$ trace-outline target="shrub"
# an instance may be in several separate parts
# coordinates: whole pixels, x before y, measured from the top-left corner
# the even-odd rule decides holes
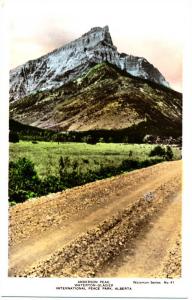
[[[62,180],[66,177],[67,173],[67,168],[68,168],[70,164],[70,160],[69,157],[67,157],[63,158],[62,155],[59,160],[59,172],[60,180]]]
[[[85,164],[89,164],[89,160],[87,159],[83,159],[83,163]]]
[[[59,160],[59,173],[61,177],[61,174],[63,174],[63,171],[65,167],[64,160],[62,156],[61,156]]]
[[[62,183],[58,177],[54,176],[47,176],[41,183],[40,187],[41,191],[40,189],[40,194],[45,195],[45,194],[57,192],[63,190],[65,187]]]
[[[166,148],[165,159],[169,161],[172,160],[174,155],[173,156],[173,152],[170,146],[167,146]]]
[[[131,160],[127,159],[125,160],[123,160],[121,164],[121,169],[125,171],[126,171],[138,168],[139,164],[139,162],[135,160]]]
[[[133,151],[131,149],[129,152],[129,157],[132,157],[133,155]]]
[[[11,206],[13,206],[17,203],[14,201],[13,201],[9,202],[10,207]]]
[[[9,200],[12,201],[18,202],[22,202],[27,199],[38,195],[40,193],[38,193],[40,181],[35,170],[34,165],[31,161],[25,158],[20,158],[18,161],[9,163]]]
[[[164,157],[166,153],[165,149],[159,145],[158,145],[154,147],[154,150],[153,148],[149,154],[149,156],[160,156]]]

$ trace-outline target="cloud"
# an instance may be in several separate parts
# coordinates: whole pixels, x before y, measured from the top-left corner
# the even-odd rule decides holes
[[[181,57],[182,27],[184,22],[182,20],[182,0],[156,0],[99,0],[91,5],[89,0],[72,0],[68,1],[62,0],[36,0],[32,1],[20,0],[9,0],[10,7],[11,61],[11,68],[23,63],[28,60],[37,58],[59,47],[80,36],[92,27],[109,25],[112,38],[119,51],[135,55],[144,57],[155,66],[159,69],[172,86],[181,86]]]

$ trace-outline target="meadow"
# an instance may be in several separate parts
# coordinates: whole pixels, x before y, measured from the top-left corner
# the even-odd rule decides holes
[[[76,143],[38,142],[35,144],[29,141],[21,141],[18,143],[10,143],[10,161],[14,161],[24,157],[33,162],[38,175],[41,179],[47,176],[58,176],[59,172],[59,161],[62,156],[67,165],[68,172],[72,171],[75,165],[77,170],[82,173],[85,173],[90,170],[95,172],[102,168],[109,167],[119,167],[125,159],[133,160],[141,162],[150,159],[149,155],[152,149],[154,149],[155,145],[145,144],[128,144],[106,143],[98,143],[95,145],[84,143]],[[181,154],[179,149],[173,146],[172,150],[174,155],[173,160],[180,159]]]

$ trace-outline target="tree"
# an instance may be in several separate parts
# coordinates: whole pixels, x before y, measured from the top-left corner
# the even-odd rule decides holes
[[[12,131],[10,131],[9,134],[9,142],[15,143],[19,142],[19,136],[16,132]]]
[[[172,160],[174,155],[173,156],[173,152],[170,146],[167,146],[166,149],[165,158],[167,158],[165,159],[169,161]]]
[[[154,150],[153,148],[149,154],[149,156],[160,156],[164,157],[166,153],[165,149],[159,145],[158,145],[154,147]]]
[[[92,135],[88,135],[86,139],[87,144],[97,144],[98,140],[98,139],[93,133]]]

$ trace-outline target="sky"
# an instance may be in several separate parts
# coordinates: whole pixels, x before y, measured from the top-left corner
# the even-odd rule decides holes
[[[32,0],[8,0],[10,51],[10,68],[13,68],[29,60],[37,58],[79,37],[93,27],[98,26],[102,27],[108,25],[113,42],[119,52],[145,57],[151,63],[163,74],[166,79],[175,90],[182,91],[182,51],[184,24],[183,11],[184,9],[182,0]]]

